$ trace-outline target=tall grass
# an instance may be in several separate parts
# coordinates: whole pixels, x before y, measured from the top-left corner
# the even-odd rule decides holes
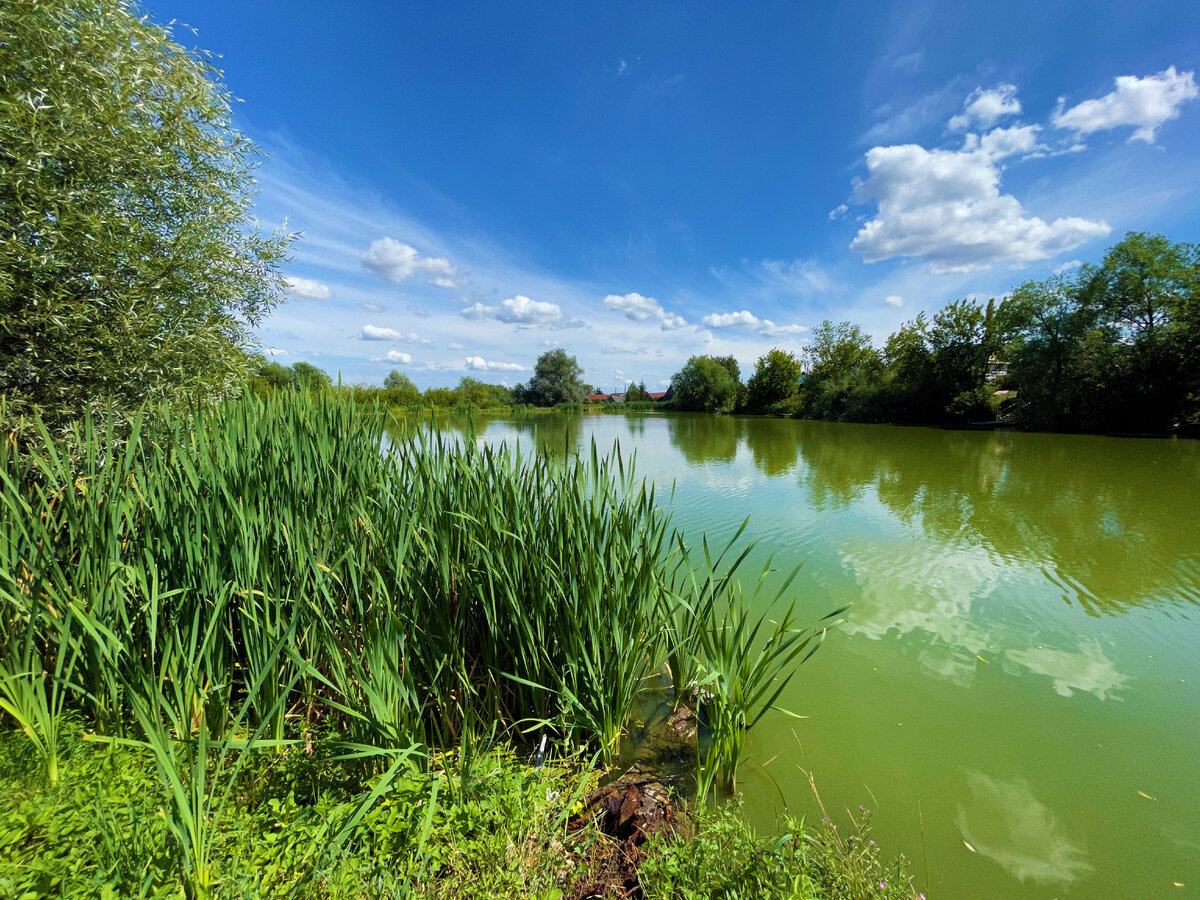
[[[696,680],[724,704],[765,709],[811,634],[798,637],[792,612],[756,647],[764,622],[750,623],[732,576],[744,556],[694,569],[652,486],[637,480],[618,452],[562,462],[449,439],[414,423],[409,440],[386,436],[384,412],[326,393],[244,398],[202,411],[147,407],[122,435],[89,418],[79,424],[65,448],[49,439],[24,452],[0,443],[0,627],[4,708],[28,731],[54,774],[58,722],[73,709],[104,739],[146,747],[157,759],[196,896],[210,889],[202,830],[218,809],[203,773],[235,773],[242,753],[330,730],[341,736],[348,765],[395,773],[396,765],[436,767],[437,750],[470,747],[476,733],[551,732],[567,745],[614,759],[639,691],[669,663],[680,698]]]

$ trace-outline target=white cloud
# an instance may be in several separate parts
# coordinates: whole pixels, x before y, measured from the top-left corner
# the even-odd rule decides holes
[[[1057,275],[1061,275],[1067,272],[1075,269],[1079,267],[1083,264],[1081,260],[1074,259],[1063,263],[1053,269],[1053,274]]]
[[[430,311],[426,308],[416,305],[411,305],[406,309],[418,318],[428,318],[430,315]]]
[[[266,347],[263,352],[268,356],[272,357],[285,356],[291,355],[286,350],[275,347]]]
[[[412,363],[413,357],[408,353],[397,350],[389,350],[384,357],[376,358],[372,359],[373,362],[398,362],[407,365]]]
[[[414,344],[430,344],[431,340],[425,339],[414,333],[405,333],[389,328],[376,326],[368,324],[362,327],[359,339],[373,341],[393,341]]]
[[[360,308],[370,312],[382,312],[385,308],[372,302],[363,301],[359,303]]]
[[[964,131],[972,127],[988,130],[1003,117],[1020,114],[1022,107],[1016,95],[1016,88],[1013,84],[1003,83],[987,90],[978,87],[965,99],[963,112],[951,118],[947,126],[954,131]]]
[[[296,277],[288,276],[285,279],[291,294],[311,299],[328,299],[331,295],[331,289],[326,285],[316,280]]]
[[[890,295],[885,298],[884,302],[892,307],[899,308],[903,306],[904,301],[902,297],[898,295]]]
[[[465,350],[465,346],[457,342],[452,342],[447,345],[447,349],[457,351]]]
[[[465,365],[468,370],[479,371],[522,371],[526,368],[520,364],[489,361],[479,356],[473,356],[465,358]]]
[[[968,133],[960,150],[928,149],[914,144],[874,147],[865,155],[869,177],[855,188],[858,202],[877,202],[877,214],[859,230],[850,247],[871,262],[902,256],[925,258],[932,272],[967,271],[1001,261],[1030,261],[1048,258],[1112,231],[1107,224],[1076,217],[1057,218],[1051,224],[1036,216],[1027,216],[1018,199],[1000,192],[1002,161],[1011,156],[1028,153],[1037,147],[1037,125],[995,129],[981,137]]]
[[[665,310],[656,299],[643,296],[636,292],[623,295],[607,295],[604,299],[604,304],[608,309],[621,312],[631,321],[642,322],[652,318],[659,322],[661,330],[671,330],[686,327],[688,323],[682,316]]]
[[[1198,91],[1192,71],[1179,73],[1172,66],[1162,72],[1143,78],[1132,76],[1120,76],[1115,79],[1116,89],[1101,98],[1084,101],[1069,109],[1063,109],[1064,100],[1060,98],[1060,106],[1051,119],[1055,127],[1069,129],[1081,136],[1125,126],[1134,126],[1135,130],[1130,139],[1154,143],[1159,128],[1166,122],[1178,117],[1180,106],[1186,101],[1197,97]]]
[[[769,319],[761,319],[746,310],[722,314],[711,314],[702,318],[702,324],[711,329],[740,329],[772,337],[801,334],[807,331],[807,327],[795,324],[777,325]]]
[[[828,217],[829,221],[834,221],[844,217],[849,210],[848,204],[842,203],[829,212]]]
[[[522,327],[531,327],[550,324],[562,318],[561,308],[557,304],[541,301],[535,301],[523,295],[518,295],[512,298],[503,300],[498,306],[488,306],[478,302],[460,312],[464,318],[475,320],[490,318]]]
[[[444,288],[455,288],[463,286],[467,280],[447,259],[439,257],[424,257],[413,247],[389,237],[383,237],[372,242],[368,250],[360,256],[363,268],[381,278],[394,283],[402,283],[416,272],[421,271],[435,276],[430,283]]]

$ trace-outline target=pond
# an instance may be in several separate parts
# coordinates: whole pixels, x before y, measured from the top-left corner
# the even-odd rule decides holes
[[[758,543],[742,577],[760,570],[770,556],[781,573],[804,564],[793,590],[812,619],[849,602],[849,620],[799,673],[779,703],[804,719],[771,715],[751,734],[739,786],[755,824],[773,830],[781,810],[818,816],[808,775],[840,828],[848,828],[844,810],[874,809],[873,839],[908,856],[917,887],[931,897],[1177,897],[1200,888],[1200,442],[907,428],[732,417],[629,414],[486,419],[476,423],[478,439],[569,454],[597,446],[636,454],[637,472],[667,489],[676,524],[688,538],[723,544],[749,516],[745,537]]]

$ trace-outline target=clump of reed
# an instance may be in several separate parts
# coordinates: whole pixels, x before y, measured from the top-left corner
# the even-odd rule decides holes
[[[819,632],[798,629],[792,612],[769,633],[766,656],[752,657],[762,621],[751,625],[732,576],[739,563],[708,562],[699,576],[654,492],[616,452],[563,462],[444,437],[414,424],[409,441],[395,439],[396,419],[331,392],[243,398],[200,411],[148,406],[122,431],[86,418],[64,446],[49,437],[20,452],[13,441],[0,446],[0,705],[33,740],[54,780],[62,717],[80,714],[94,739],[143,748],[156,762],[178,843],[183,884],[190,896],[206,896],[213,884],[206,841],[246,753],[310,740],[316,732],[339,734],[345,762],[382,774],[363,804],[373,803],[401,767],[437,770],[438,753],[469,750],[478,733],[552,733],[564,744],[614,759],[637,695],[668,661],[681,698],[698,683],[706,690],[720,762],[705,761],[731,783],[743,733],[779,694],[772,685]]]

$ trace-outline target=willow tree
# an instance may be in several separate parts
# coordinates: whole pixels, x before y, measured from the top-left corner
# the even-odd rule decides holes
[[[231,98],[207,56],[175,43],[169,30],[149,22],[126,0],[3,0],[0,4],[0,367],[1,415],[10,421],[36,409],[60,427],[89,409],[120,412],[146,399],[220,396],[240,382],[248,362],[249,331],[284,295],[278,265],[286,258],[289,236],[261,231],[250,215],[258,150],[231,125]]]

